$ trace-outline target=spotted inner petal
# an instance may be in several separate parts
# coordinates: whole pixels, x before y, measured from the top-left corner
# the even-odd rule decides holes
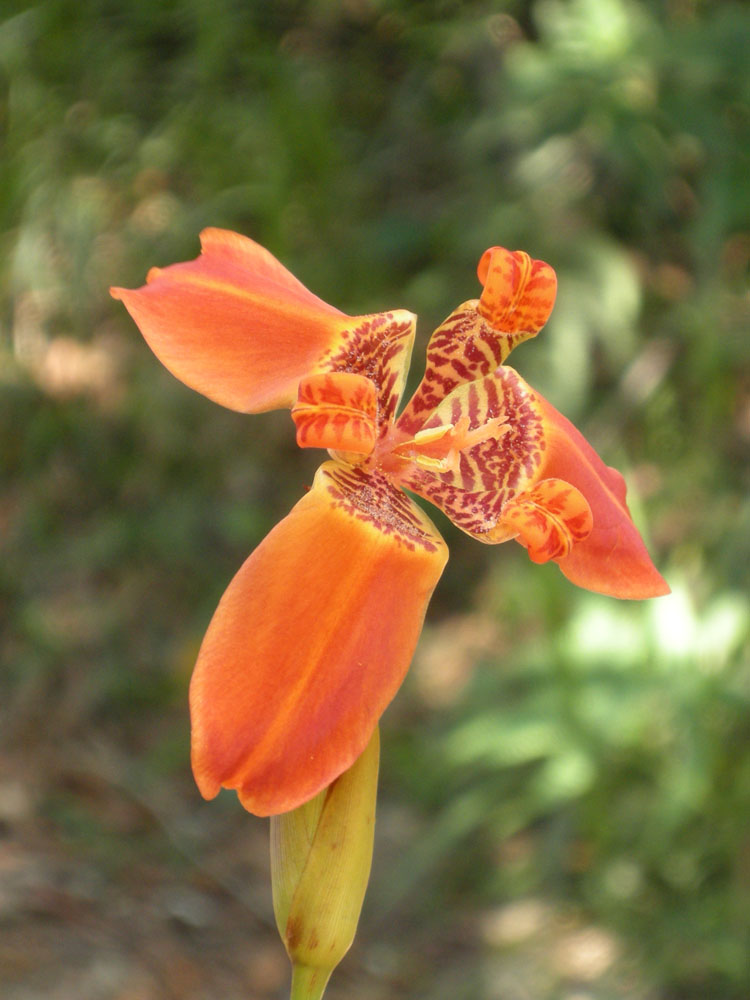
[[[532,488],[520,494],[506,504],[501,513],[497,526],[489,532],[489,541],[500,542],[515,536],[528,550],[529,556],[533,562],[540,563],[563,558],[569,555],[575,543],[582,541],[589,536],[593,528],[593,516],[588,502],[579,490],[560,479],[547,479],[539,482]]]
[[[328,372],[349,373],[364,376],[377,387],[377,405],[380,436],[384,435],[388,425],[394,418],[403,390],[411,356],[416,326],[416,317],[404,309],[359,317],[353,325],[342,331],[337,345],[327,353],[315,367],[316,372]]]
[[[412,421],[397,421],[396,432],[402,436],[392,451],[392,466],[387,470],[398,483],[434,503],[461,529],[483,541],[493,541],[487,534],[497,523],[504,505],[532,483],[538,472],[545,446],[542,419],[535,394],[513,369],[503,365],[492,375],[461,386],[448,395],[414,434],[406,434]]]
[[[424,377],[400,418],[403,427],[413,433],[423,424],[425,417],[439,405],[442,399],[461,385],[489,375],[505,361],[513,348],[539,331],[550,315],[556,294],[555,271],[546,263],[532,259],[522,251],[511,252],[499,246],[487,250],[479,262],[478,274],[484,288],[481,298],[467,301],[454,310],[432,335],[427,350],[427,362]]]
[[[291,414],[297,429],[297,444],[302,447],[334,449],[360,457],[371,454],[377,439],[377,387],[365,376],[349,373],[336,372],[311,375],[302,379],[299,386],[297,402],[292,409]]]
[[[427,415],[431,413],[447,395],[461,385],[489,374],[502,364],[510,350],[507,338],[500,336],[477,311],[478,300],[470,300],[454,310],[434,332],[428,345],[426,366],[423,378],[399,419],[404,428],[414,433],[422,425]]]
[[[364,469],[337,462],[325,464],[326,486],[335,508],[339,508],[357,520],[367,522],[386,536],[393,538],[399,546],[413,551],[422,550],[435,553],[443,543],[426,514],[384,474],[376,469]]]

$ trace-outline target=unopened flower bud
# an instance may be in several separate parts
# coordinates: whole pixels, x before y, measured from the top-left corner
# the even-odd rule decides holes
[[[278,928],[293,966],[292,1000],[318,1000],[322,995],[331,973],[349,949],[355,934],[371,867],[379,758],[379,735],[376,729],[365,751],[349,769],[311,800],[294,810],[271,818],[271,865],[274,909]]]

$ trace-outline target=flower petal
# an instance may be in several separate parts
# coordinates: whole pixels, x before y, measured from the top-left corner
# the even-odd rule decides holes
[[[557,560],[561,570],[571,581],[582,587],[614,597],[638,599],[659,596],[669,592],[669,586],[653,565],[640,535],[631,518],[626,502],[625,481],[618,471],[605,465],[591,446],[576,428],[542,397],[537,394],[537,399],[544,416],[545,449],[539,473],[541,479],[557,478],[573,486],[587,499],[593,518],[593,528],[588,537],[574,545],[569,554]]]
[[[553,558],[566,576],[579,586],[616,597],[644,598],[669,592],[668,586],[653,565],[627,509],[623,476],[605,465],[581,434],[509,366],[501,366],[490,376],[457,387],[416,428],[413,414],[399,417],[396,430],[403,438],[394,448],[391,474],[398,483],[434,503],[460,528],[484,543],[497,543],[518,536],[536,562]],[[577,514],[585,514],[582,504],[573,504],[570,527],[554,522],[556,494],[532,492],[546,480],[556,480],[580,494],[590,509],[594,524],[587,538],[575,525]],[[553,506],[545,511],[545,502],[552,500]],[[510,506],[532,500],[532,505]]]
[[[257,412],[293,403],[299,378],[313,367],[331,344],[336,343],[351,319],[313,295],[265,249],[250,239],[222,229],[205,229],[201,234],[202,253],[197,259],[148,272],[146,285],[137,290],[111,289],[113,296],[122,300],[155,354],[177,378],[220,404],[244,412]]]
[[[357,371],[370,376],[362,367],[378,368],[376,383],[385,398],[400,390],[413,339],[413,316],[402,311],[352,319],[313,294],[264,248],[242,235],[219,229],[205,229],[201,235],[202,254],[195,260],[149,271],[146,285],[136,290],[111,288],[112,296],[122,300],[155,354],[177,378],[220,404],[244,412],[258,412],[294,404],[299,380],[313,371]]]
[[[365,376],[378,387],[378,420],[381,437],[386,433],[395,416],[407,376],[416,329],[416,316],[405,310],[394,310],[353,319],[342,335],[341,342],[326,353],[315,369],[322,372],[354,373]]]
[[[377,438],[377,387],[366,376],[345,372],[331,372],[306,376],[300,381],[298,397],[291,414],[297,429],[297,444],[301,447],[329,448],[351,453],[355,457],[367,456],[373,451]]]
[[[434,332],[428,344],[425,375],[398,421],[412,434],[424,423],[426,416],[460,385],[491,375],[506,359],[515,346],[538,333],[547,321],[555,301],[557,281],[554,269],[544,262],[532,259],[523,251],[509,251],[501,247],[492,247],[483,254],[478,266],[478,276],[485,287],[480,299],[469,300],[452,312]]]
[[[400,461],[389,471],[400,484],[435,504],[460,528],[483,542],[496,541],[489,533],[497,523],[504,505],[537,480],[544,446],[544,428],[535,393],[511,367],[501,366],[491,375],[460,386],[442,400],[415,435],[396,446],[394,453]],[[401,416],[396,427],[399,433],[405,433]]]
[[[520,336],[514,340],[513,345],[538,333],[548,320],[556,299],[557,281],[553,268],[543,261],[532,259],[523,251],[509,251],[501,247],[492,247],[483,254],[478,266],[478,275],[484,289],[479,301],[478,311],[496,330]]]
[[[546,479],[540,481],[531,489],[521,493],[503,507],[497,526],[489,532],[489,541],[500,542],[514,537],[527,548],[529,556],[533,562],[540,563],[560,559],[570,554],[574,545],[588,537],[593,527],[593,519],[590,507],[584,496],[570,484],[558,479]]]
[[[222,786],[237,789],[244,806],[258,815],[281,813],[296,807],[333,781],[363,752],[378,719],[404,679],[420,632],[427,604],[447,559],[447,547],[422,511],[384,478],[329,461],[318,472],[311,490],[250,556],[225,592],[205,637],[191,683],[193,770],[202,795],[212,798]]]

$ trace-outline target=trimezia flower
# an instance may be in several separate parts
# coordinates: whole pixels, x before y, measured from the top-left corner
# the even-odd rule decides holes
[[[521,252],[492,247],[480,260],[481,297],[461,304],[431,336],[424,378],[403,411],[397,416],[414,338],[415,317],[402,309],[353,318],[318,299],[261,246],[235,233],[210,228],[201,235],[203,253],[196,260],[151,271],[140,290],[115,289],[158,358],[183,382],[222,405],[247,413],[290,406],[300,447],[328,448],[331,458],[319,468],[311,489],[247,559],[225,592],[206,634],[191,683],[192,763],[202,795],[212,798],[222,786],[236,789],[244,806],[260,816],[290,811],[332,783],[362,752],[408,669],[431,594],[448,558],[444,541],[404,488],[431,501],[464,531],[487,544],[517,538],[535,562],[554,560],[573,583],[614,597],[643,598],[668,592],[628,514],[623,477],[603,463],[578,431],[504,362],[514,346],[541,330],[555,302],[556,278],[552,267]]]

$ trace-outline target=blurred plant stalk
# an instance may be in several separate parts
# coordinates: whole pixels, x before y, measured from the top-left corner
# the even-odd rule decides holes
[[[365,751],[349,769],[311,800],[290,812],[271,817],[271,863],[273,902],[277,925],[292,964],[291,1000],[318,1000],[323,994],[331,974],[349,949],[354,939],[371,868],[379,761],[379,732],[376,728]]]

